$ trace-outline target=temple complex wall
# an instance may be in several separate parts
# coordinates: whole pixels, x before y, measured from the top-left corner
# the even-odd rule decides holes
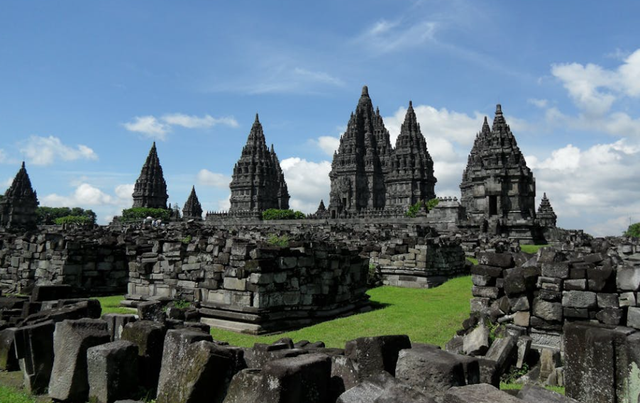
[[[590,244],[576,247],[567,244],[568,250],[553,248],[543,248],[537,254],[484,252],[477,255],[480,264],[472,268],[473,296],[470,303],[472,315],[484,315],[505,326],[512,332],[531,336],[533,346],[561,349],[562,345],[563,326],[569,322],[593,322],[614,326],[627,326],[640,330],[640,305],[638,301],[640,285],[640,243],[636,240],[622,238],[594,239]]]

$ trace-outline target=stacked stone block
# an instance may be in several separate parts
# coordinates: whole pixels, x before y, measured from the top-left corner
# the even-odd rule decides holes
[[[640,308],[636,302],[640,288],[640,246],[632,244],[625,244],[598,251],[564,252],[549,248],[541,249],[537,255],[484,253],[479,255],[479,265],[472,268],[473,296],[471,303],[471,312],[482,313],[522,334],[530,334],[534,346],[545,346],[561,348],[562,326],[568,322],[596,322],[606,325],[626,325],[640,330]]]

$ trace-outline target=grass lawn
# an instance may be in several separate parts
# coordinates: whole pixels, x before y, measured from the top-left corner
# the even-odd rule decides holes
[[[538,252],[539,249],[545,247],[550,246],[548,245],[520,245],[521,251],[527,253],[533,254]]]
[[[392,287],[381,287],[370,290],[368,293],[377,309],[371,312],[325,322],[298,330],[270,336],[252,336],[213,328],[211,332],[215,340],[226,341],[233,345],[249,347],[256,343],[271,343],[283,337],[289,337],[295,341],[308,340],[312,342],[323,341],[329,347],[343,348],[346,341],[360,337],[395,334],[408,334],[412,342],[428,343],[443,346],[461,326],[463,320],[467,318],[470,310],[469,303],[472,285],[470,275],[450,280],[442,285],[432,289],[411,289]]]
[[[524,386],[523,384],[515,383],[509,383],[501,382],[500,385],[500,389],[503,390],[520,390]],[[564,387],[552,386],[545,386],[546,389],[560,394],[565,396],[565,389]]]
[[[100,302],[102,309],[102,314],[112,313],[125,314],[134,314],[137,312],[136,309],[123,307],[120,306],[120,301],[124,300],[124,296],[121,295],[111,296],[97,298]]]

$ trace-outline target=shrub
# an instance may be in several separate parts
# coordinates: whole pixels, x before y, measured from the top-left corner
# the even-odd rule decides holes
[[[266,241],[269,244],[280,247],[288,247],[289,243],[289,237],[286,235],[279,236],[275,234],[269,234]]]
[[[438,204],[439,203],[439,199],[438,198],[434,198],[434,199],[429,200],[426,205],[428,211],[430,211],[434,209]]]
[[[262,212],[262,220],[279,220],[300,219],[304,219],[305,217],[304,213],[298,211],[278,209],[268,209]]]
[[[171,214],[171,210],[159,208],[155,208],[135,207],[137,208],[124,209],[122,212],[122,222],[130,222],[141,221],[148,217],[155,219],[159,219],[165,221],[169,221]]]
[[[55,220],[66,217],[86,217],[86,224],[95,224],[96,220],[96,214],[91,210],[86,210],[79,207],[70,208],[68,207],[49,207],[43,206],[36,209],[37,220],[38,224],[57,223]]]
[[[630,225],[627,230],[624,234],[626,236],[638,238],[640,238],[640,223],[636,223]]]
[[[420,210],[423,205],[423,201],[419,201],[413,205],[411,205],[405,214],[406,217],[414,218]]]
[[[77,216],[71,215],[69,216],[57,218],[53,221],[57,225],[72,224],[79,225],[93,225],[94,221],[90,218],[86,216]]]

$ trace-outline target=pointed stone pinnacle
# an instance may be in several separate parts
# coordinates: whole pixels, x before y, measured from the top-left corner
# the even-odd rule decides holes
[[[409,102],[409,108],[413,109],[411,108],[413,108],[411,99]]]
[[[255,118],[254,124],[255,123],[259,123],[259,117],[258,113],[256,113]]]
[[[365,84],[365,87],[364,85],[362,89],[362,93],[361,95],[363,96],[367,96],[368,98],[369,94],[368,92],[368,88]]]
[[[501,105],[502,104],[497,104],[496,107],[496,115],[501,114],[502,114]]]

